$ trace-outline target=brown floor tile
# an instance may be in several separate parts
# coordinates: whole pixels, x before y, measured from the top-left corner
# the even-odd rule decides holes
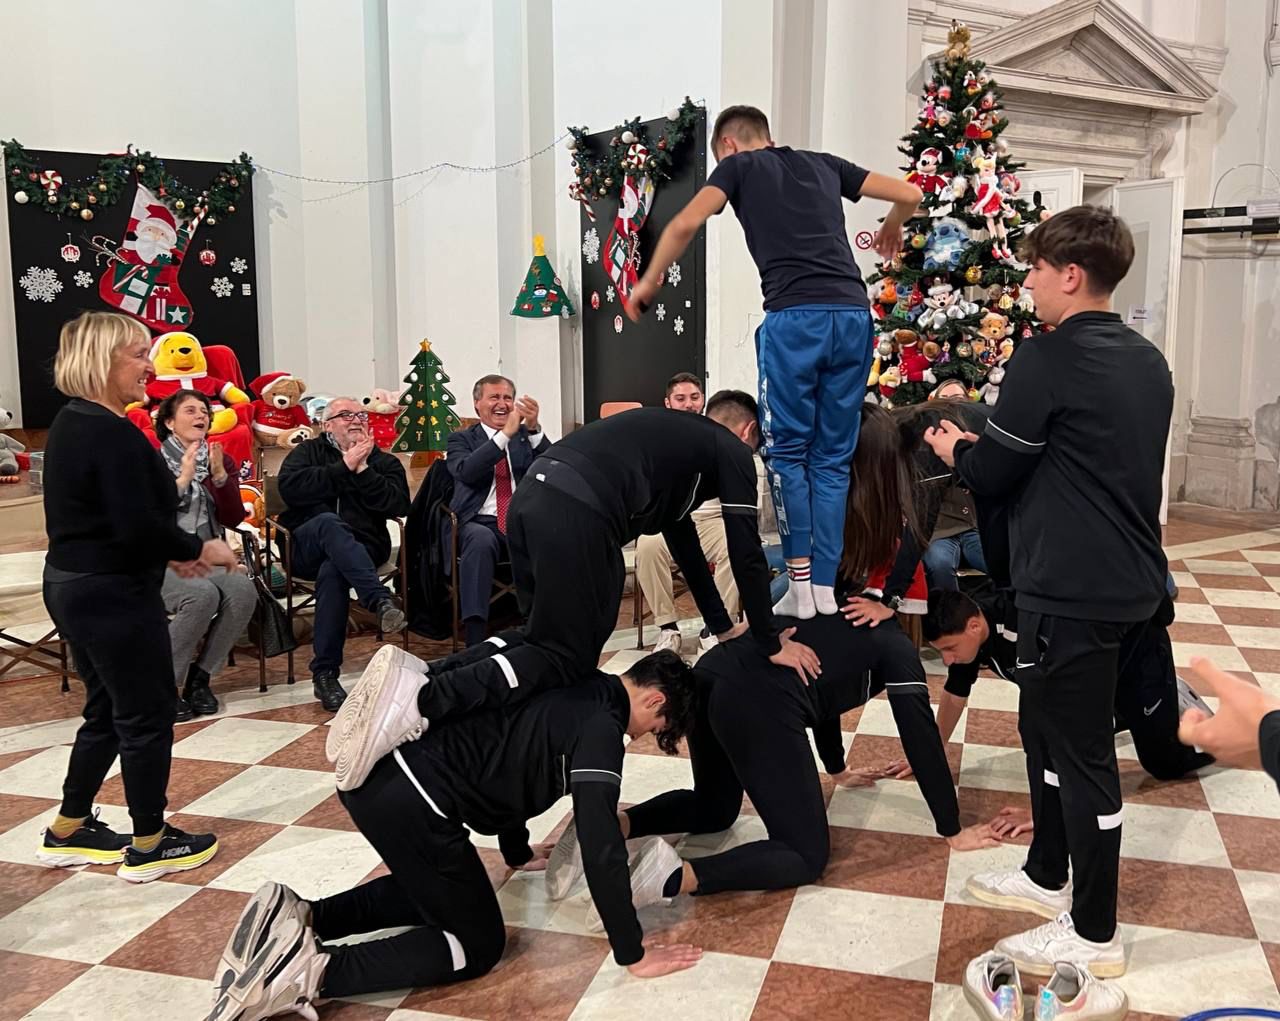
[[[18,1021],[40,1004],[58,992],[81,974],[89,969],[91,965],[45,957],[0,951],[0,975],[3,975],[3,994],[0,998],[0,1021]]]
[[[0,755],[0,771],[18,763],[42,750],[37,748],[8,753]]]
[[[0,862],[0,918],[16,910],[74,874],[72,869],[47,868],[42,866]]]
[[[0,834],[26,821],[43,812],[49,812],[49,821],[51,822],[60,802],[50,799],[30,797],[22,795],[0,794]]]
[[[178,811],[244,771],[244,764],[205,760],[187,759],[175,757],[172,761],[170,779],[167,791],[169,811]],[[122,775],[118,774],[104,781],[98,799],[101,803],[119,806],[127,806]]]
[[[227,939],[249,898],[248,894],[233,891],[202,889],[109,956],[103,963],[111,966],[209,980],[214,974]]]
[[[1194,643],[1217,645],[1233,645],[1232,639],[1224,626],[1216,624],[1186,623],[1175,623],[1168,627],[1169,639],[1175,642]]]
[[[1179,586],[1179,594],[1176,602],[1183,603],[1207,604],[1208,600],[1201,589],[1197,587],[1187,586]]]
[[[322,725],[333,718],[334,714],[327,711],[316,701],[295,705],[245,714],[236,717],[242,719],[252,719],[283,722]]]
[[[84,705],[84,687],[78,680],[72,679],[70,692],[64,694],[59,691],[60,680],[55,677],[6,679],[0,686],[0,719],[32,724],[80,716]]]
[[[1120,868],[1118,917],[1121,922],[1256,939],[1254,926],[1233,872],[1229,869],[1122,858]]]
[[[514,870],[507,865],[500,851],[495,848],[476,848],[485,867],[491,884],[495,890],[501,887],[512,874]]]
[[[391,1009],[364,1003],[347,1002],[336,1000],[316,1008],[321,1021],[384,1021],[395,1012]]]
[[[832,826],[831,831],[831,853],[828,865],[818,883],[823,886],[870,892],[894,896],[909,896],[935,900],[943,900],[950,851],[943,838]]]
[[[1273,977],[1278,987],[1280,987],[1280,943],[1273,943],[1263,942],[1261,945],[1269,963]]]
[[[1233,868],[1280,873],[1280,820],[1214,813],[1216,824]]]
[[[1198,571],[1194,575],[1201,589],[1226,589],[1248,591],[1270,592],[1274,591],[1264,577],[1253,575],[1216,575]]]
[[[1241,648],[1240,652],[1253,672],[1274,673],[1280,672],[1280,650],[1255,649]]]
[[[891,761],[904,758],[904,754],[901,742],[898,738],[867,734],[856,734],[846,757],[849,766],[856,768],[882,767]],[[952,742],[947,745],[947,756],[954,783],[958,783],[963,744]],[[884,782],[901,782],[916,783],[914,777],[904,781],[889,780]]]
[[[1258,563],[1254,563],[1254,567],[1263,577],[1273,577],[1280,576],[1280,564]]]
[[[1029,794],[967,787],[962,786],[957,790],[961,825],[965,827],[980,823],[987,823],[994,819],[1003,808],[1009,806],[1030,811],[1031,803]],[[1003,842],[1029,845],[1031,841],[1031,833],[1024,833],[1013,839]]]
[[[628,753],[663,756],[667,754],[657,744],[656,735],[646,734],[630,742],[627,747]],[[689,755],[687,741],[682,739],[678,746],[678,757],[688,759]]]
[[[349,814],[339,801],[336,791],[299,819],[294,825],[336,830],[357,831],[358,828],[351,819]]]
[[[872,1019],[876,1021],[928,1021],[933,989],[930,983],[777,962],[772,962],[769,967],[752,1015],[753,1021],[844,1021],[851,1018]]]
[[[1195,775],[1172,781],[1159,781],[1149,775],[1136,760],[1122,759],[1118,761],[1122,794],[1125,801],[1168,807],[1199,809],[1208,809],[1208,802],[1198,779]]]
[[[608,941],[589,937],[509,927],[505,954],[494,971],[481,979],[412,992],[401,1004],[403,1008],[491,1021],[519,1018],[523,1021],[561,1021],[568,1018],[609,952]]]
[[[328,761],[325,754],[325,744],[330,728],[318,726],[262,761],[261,765],[312,770],[323,772],[332,772],[333,766]]]
[[[247,856],[286,827],[275,824],[189,815],[178,813],[170,818],[170,823],[190,833],[213,833],[218,837],[219,847],[217,855],[205,865],[192,871],[166,875],[161,881],[191,885],[204,886],[233,865]]]
[[[1191,558],[1202,560],[1214,561],[1247,562],[1247,559],[1241,550],[1232,550],[1226,552],[1211,554],[1207,554],[1201,557]]]
[[[1130,1011],[1124,1016],[1124,1021],[1180,1021],[1176,1016],[1166,1015],[1159,1015],[1141,1012]]]
[[[644,909],[639,914],[645,933],[658,935],[664,943],[686,943],[702,947],[704,951],[762,958],[771,958],[787,919],[795,893],[794,889],[764,892],[732,892],[703,897],[678,897],[669,906]]]
[[[1280,627],[1280,611],[1274,610],[1236,607],[1226,607],[1218,606],[1215,610],[1219,618],[1224,625],[1238,625],[1260,627]],[[1279,568],[1280,565],[1268,565]]]
[[[967,710],[965,729],[965,743],[1014,748],[1021,748],[1021,741],[1018,729],[1018,712],[989,710],[971,708]]]
[[[1168,570],[1171,572],[1185,572],[1186,568],[1184,562],[1180,560],[1174,561],[1172,560],[1168,562]]]
[[[943,913],[935,982],[961,984],[966,965],[975,956],[992,948],[997,941],[1007,936],[1026,931],[1043,923],[1044,919],[1032,914],[964,904],[945,903]]]

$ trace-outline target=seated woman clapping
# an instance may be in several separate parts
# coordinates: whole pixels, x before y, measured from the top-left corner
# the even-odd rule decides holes
[[[184,577],[171,565],[167,570],[161,594],[171,618],[169,628],[175,678],[182,686],[176,715],[179,721],[218,712],[219,704],[210,687],[256,607],[256,590],[245,573],[216,568],[204,576]],[[204,539],[223,537],[225,528],[238,526],[245,516],[234,462],[217,443],[208,444],[207,435],[212,415],[208,398],[198,391],[179,391],[161,402],[154,427],[162,443],[159,451],[175,478],[178,494],[178,526]],[[202,638],[203,644],[198,660],[195,653]]]

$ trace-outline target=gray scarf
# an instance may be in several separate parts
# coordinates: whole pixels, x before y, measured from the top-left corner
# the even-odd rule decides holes
[[[177,523],[180,528],[203,539],[215,538],[220,531],[215,520],[211,497],[203,483],[210,476],[208,443],[202,439],[198,449],[194,476],[186,491],[179,494]],[[185,445],[172,432],[161,444],[161,454],[175,478],[181,475]]]

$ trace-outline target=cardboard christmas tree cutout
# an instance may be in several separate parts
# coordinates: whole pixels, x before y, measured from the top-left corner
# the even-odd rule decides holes
[[[543,235],[534,235],[534,256],[520,292],[511,311],[512,315],[528,318],[541,318],[559,316],[566,318],[576,313],[563,287],[560,278],[556,276],[545,253]]]
[[[414,357],[409,373],[403,380],[409,385],[398,401],[404,409],[395,422],[399,433],[392,448],[395,452],[446,451],[449,434],[462,425],[452,409],[456,399],[445,385],[451,379],[444,373],[442,361],[432,350],[429,341],[424,339],[420,344],[420,353]]]

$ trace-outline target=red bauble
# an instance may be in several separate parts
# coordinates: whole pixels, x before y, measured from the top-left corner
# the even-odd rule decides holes
[[[207,247],[199,252],[199,260],[202,265],[207,266],[213,266],[216,262],[216,254],[212,248]]]

